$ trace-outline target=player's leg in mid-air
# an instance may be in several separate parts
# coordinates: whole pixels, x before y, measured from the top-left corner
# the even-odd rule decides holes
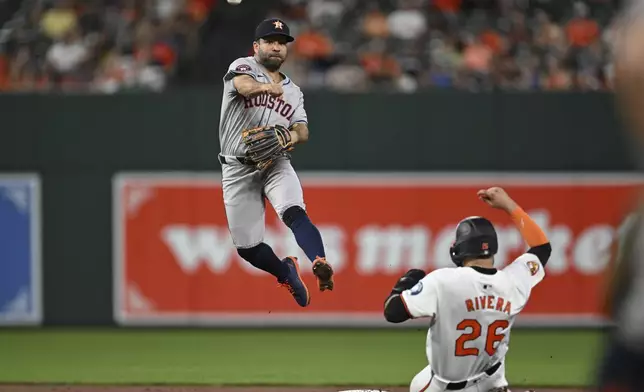
[[[275,210],[287,227],[291,229],[299,246],[304,252],[313,264],[313,272],[316,277],[320,291],[333,290],[333,269],[327,262],[323,242],[320,232],[307,215],[303,198],[303,192],[301,184],[297,175],[289,160],[285,158],[279,160],[269,169],[265,172],[264,187],[264,192]]]
[[[310,304],[310,297],[306,286],[300,277],[296,259],[290,257],[280,260],[269,245],[263,242],[265,227],[265,205],[262,190],[263,186],[261,174],[252,167],[246,166],[236,163],[222,165],[222,178],[223,196],[228,224],[234,246],[240,256],[254,266],[271,274],[276,277],[281,286],[286,287],[301,307]]]

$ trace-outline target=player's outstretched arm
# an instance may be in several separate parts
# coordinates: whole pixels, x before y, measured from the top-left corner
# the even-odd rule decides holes
[[[407,309],[401,295],[403,291],[410,289],[413,287],[426,275],[424,271],[417,269],[411,269],[400,278],[399,278],[386,300],[384,306],[384,314],[386,321],[394,323],[400,323],[412,318]]]
[[[513,200],[509,196],[501,187],[493,187],[486,190],[480,190],[478,193],[479,198],[491,206],[495,208],[503,210],[509,214],[512,220],[517,227],[523,238],[530,248],[527,252],[536,255],[543,266],[545,266],[550,256],[552,249],[548,239],[546,235],[543,231],[521,207]]]
[[[263,94],[268,94],[272,96],[278,97],[282,95],[283,91],[280,85],[276,84],[258,82],[251,76],[241,74],[243,75],[238,75],[233,78],[233,84],[238,93],[247,98],[251,98]]]

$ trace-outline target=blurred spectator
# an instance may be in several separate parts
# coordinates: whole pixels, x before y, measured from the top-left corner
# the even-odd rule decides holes
[[[331,41],[323,32],[316,30],[308,25],[298,36],[291,49],[294,54],[302,59],[311,60],[320,60],[327,59],[333,54],[333,47]]]
[[[186,8],[189,15],[193,20],[199,23],[203,22],[207,16],[209,11],[215,4],[215,0],[189,0]]]
[[[565,51],[567,46],[566,37],[562,28],[551,20],[550,16],[543,10],[540,9],[536,11],[534,33],[534,46],[539,49],[545,52],[550,51],[555,51],[561,53]]]
[[[581,2],[576,2],[574,5],[574,15],[573,19],[569,21],[566,27],[569,42],[574,46],[579,47],[584,47],[590,45],[598,39],[599,35],[599,27],[596,21],[588,18],[588,6]]]
[[[418,39],[427,30],[427,20],[422,8],[423,0],[398,0],[399,8],[391,13],[389,15],[387,20],[388,24],[388,28],[391,36],[403,40]]]
[[[431,3],[443,13],[448,14],[456,15],[459,11],[463,0],[435,0]]]
[[[74,10],[72,0],[59,0],[54,2],[53,6],[43,13],[40,25],[44,34],[49,38],[53,40],[60,39],[71,30],[77,28],[78,19],[75,9]]]
[[[46,69],[53,84],[60,87],[64,82],[72,82],[80,80],[82,77],[80,73],[84,64],[89,60],[90,50],[82,39],[77,28],[72,28],[64,33],[61,39],[56,41],[49,49],[46,56]]]
[[[525,14],[520,11],[516,10],[511,12],[511,19],[509,25],[508,39],[515,44],[526,43],[531,40],[531,35],[527,26]]]
[[[487,28],[480,36],[480,42],[491,50],[492,53],[496,54],[500,54],[504,48],[504,44],[503,39],[500,34],[491,28]]]
[[[489,73],[493,56],[493,52],[491,48],[476,37],[468,37],[464,48],[463,55],[464,64],[468,70],[475,74],[484,75]]]
[[[564,65],[561,61],[554,57],[549,57],[547,64],[547,68],[542,78],[542,88],[545,90],[570,90],[574,84],[573,75]]]
[[[308,2],[307,11],[309,21],[315,26],[328,26],[333,24],[340,19],[345,11],[345,3],[341,0],[312,0]]]
[[[372,38],[385,38],[389,36],[389,28],[386,16],[381,10],[377,9],[371,9],[364,17],[362,23],[362,30],[365,36]]]
[[[371,41],[360,54],[360,62],[366,74],[373,83],[380,84],[391,82],[400,75],[400,68],[398,63],[394,57],[387,51],[386,44],[382,41]]]
[[[333,90],[344,92],[362,92],[367,91],[368,85],[368,78],[364,69],[358,64],[347,59],[334,66],[327,72],[325,82],[327,86]]]

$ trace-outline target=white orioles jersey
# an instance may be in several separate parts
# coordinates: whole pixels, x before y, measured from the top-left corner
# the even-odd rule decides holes
[[[544,269],[536,255],[525,253],[505,268],[500,270],[466,267],[438,269],[428,274],[412,288],[403,292],[401,296],[409,314],[414,318],[432,317],[427,342],[427,357],[433,371],[438,379],[445,382],[456,382],[476,376],[503,359],[508,351],[510,331],[516,317],[525,306],[532,290],[545,276]]]

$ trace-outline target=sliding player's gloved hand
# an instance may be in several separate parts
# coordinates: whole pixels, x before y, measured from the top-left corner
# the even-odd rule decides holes
[[[423,270],[417,269],[411,269],[404,274],[396,283],[391,293],[394,294],[400,294],[404,291],[410,289],[426,276],[426,274]]]

